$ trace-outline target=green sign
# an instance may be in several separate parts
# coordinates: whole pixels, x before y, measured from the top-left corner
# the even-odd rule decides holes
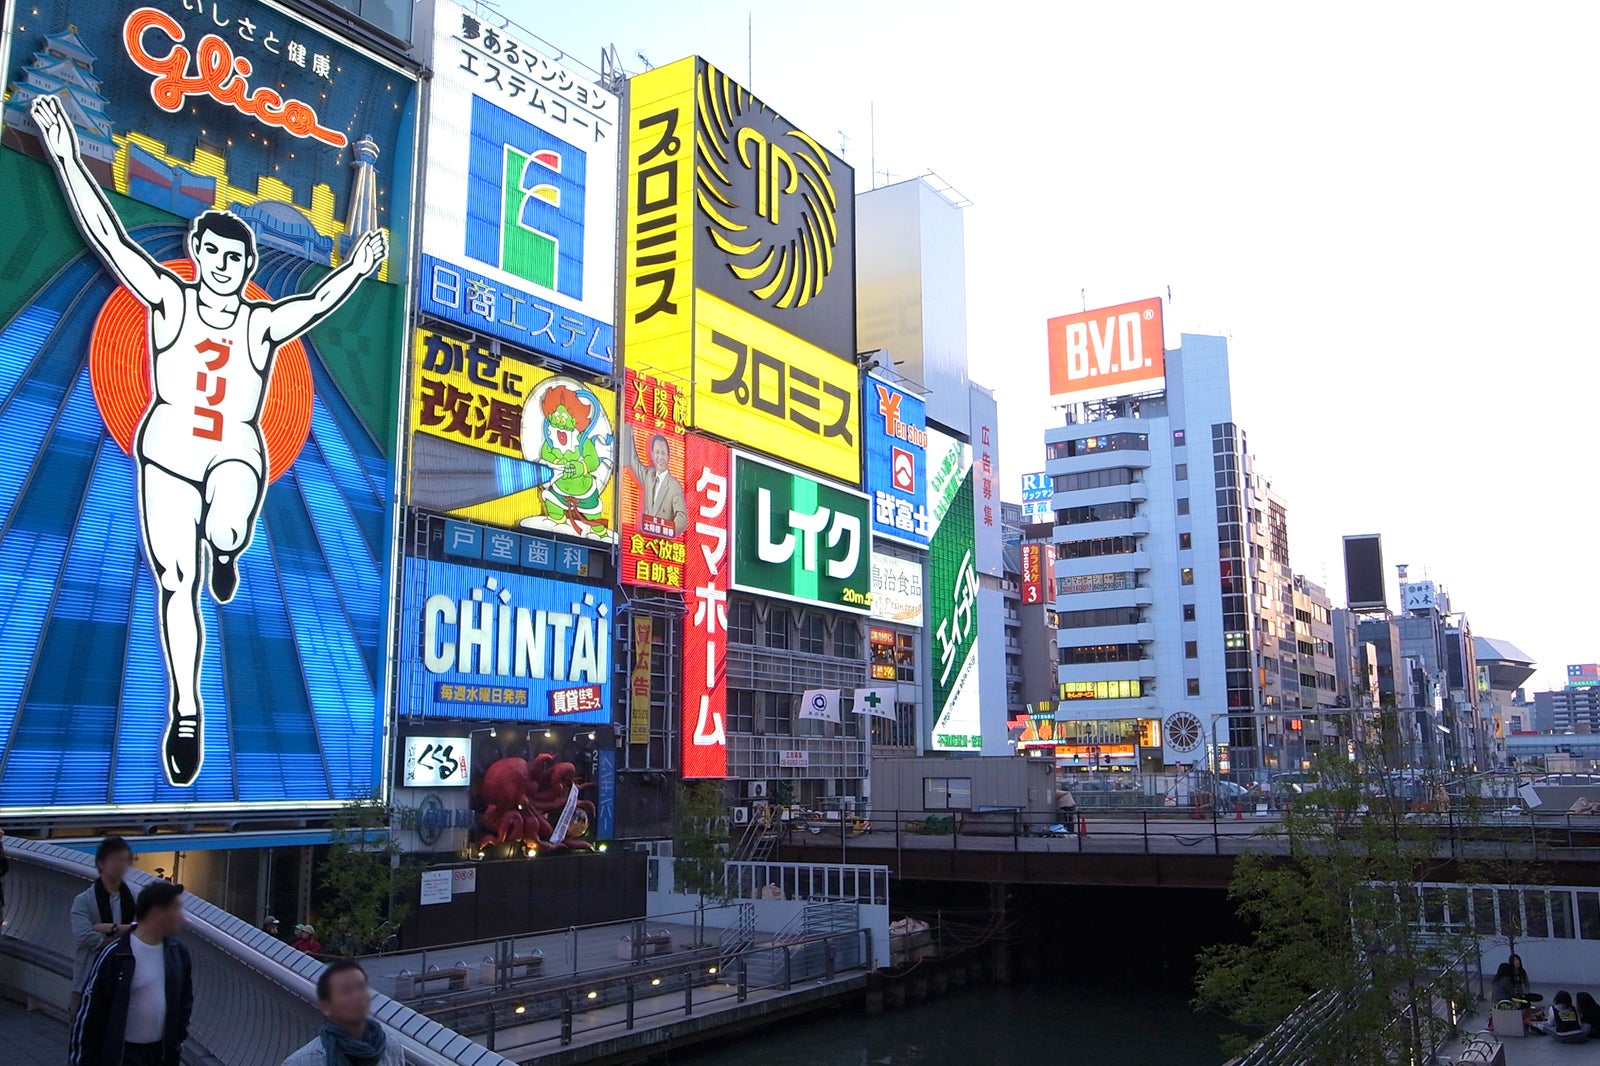
[[[975,529],[970,448],[930,429],[929,455],[939,457],[938,465],[930,465],[930,511],[937,507],[939,520],[929,547],[928,618],[932,636],[934,686],[932,742],[934,749],[948,751],[981,751],[980,700],[977,637],[977,604],[978,578],[975,563]]]
[[[863,614],[871,609],[870,503],[866,495],[818,481],[806,474],[735,453],[733,461],[732,588]]]

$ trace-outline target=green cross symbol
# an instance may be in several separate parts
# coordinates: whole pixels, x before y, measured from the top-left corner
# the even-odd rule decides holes
[[[867,704],[872,710],[876,710],[882,701],[881,697],[874,691],[869,691],[868,695],[864,698],[863,702]]]

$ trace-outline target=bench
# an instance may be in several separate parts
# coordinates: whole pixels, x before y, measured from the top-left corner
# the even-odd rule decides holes
[[[493,987],[499,984],[502,978],[509,980],[528,979],[540,976],[545,959],[542,951],[536,950],[529,954],[508,956],[497,963],[494,959],[486,957],[480,967],[480,983],[485,986]]]
[[[669,930],[662,929],[653,932],[647,931],[640,940],[640,955],[658,955],[671,953],[673,949],[673,937]],[[634,957],[634,940],[630,935],[624,935],[619,939],[615,957],[623,961],[631,961]]]
[[[415,974],[402,970],[395,978],[395,998],[403,1000],[427,993],[427,986],[434,983],[444,982],[448,991],[462,991],[468,987],[469,971],[463,964],[450,967],[431,967],[423,973]]]

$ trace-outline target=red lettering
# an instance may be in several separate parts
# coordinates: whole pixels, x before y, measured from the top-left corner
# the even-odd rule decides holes
[[[345,134],[321,126],[314,107],[298,100],[286,100],[266,87],[252,93],[246,80],[254,69],[247,58],[235,58],[227,42],[213,34],[202,38],[194,56],[195,74],[188,74],[190,51],[181,44],[185,40],[183,28],[172,16],[160,10],[146,7],[134,10],[125,21],[123,34],[125,50],[136,66],[155,77],[150,86],[151,99],[163,110],[175,114],[188,96],[207,96],[271,126],[285,129],[294,136],[318,140],[340,149],[348,144]],[[167,54],[156,57],[144,48],[143,37],[151,29],[159,30],[173,43]]]

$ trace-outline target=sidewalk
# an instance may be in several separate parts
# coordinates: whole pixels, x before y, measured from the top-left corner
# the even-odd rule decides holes
[[[8,1066],[59,1066],[66,1059],[68,1040],[67,1026],[40,1012],[28,1012],[22,1005],[0,998],[0,1032],[3,1032]]]

